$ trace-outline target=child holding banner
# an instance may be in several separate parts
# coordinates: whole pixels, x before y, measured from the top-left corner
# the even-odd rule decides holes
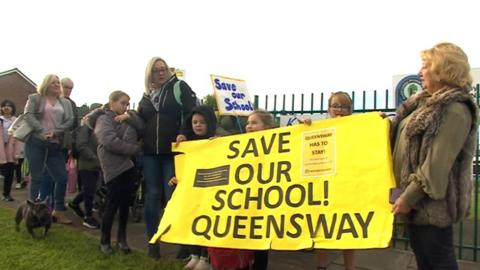
[[[347,116],[352,114],[352,100],[349,95],[345,92],[333,92],[328,101],[328,113],[331,118]],[[317,270],[322,270],[327,269],[328,261],[328,254],[327,250],[318,249],[320,250],[316,250],[317,264]],[[351,270],[355,269],[354,250],[343,250],[344,264],[346,270]]]
[[[178,146],[179,142],[190,140],[198,140],[211,138],[216,135],[217,121],[214,111],[209,106],[197,106],[192,111],[190,115],[186,120],[186,126],[183,134],[178,135],[176,141]],[[208,270],[210,267],[207,261],[208,257],[208,252],[206,247],[196,246],[189,246],[190,254],[190,260],[185,267],[185,269],[200,270]],[[170,186],[177,184],[177,179],[173,176],[169,182]]]
[[[247,269],[248,269],[253,260],[253,265],[251,269],[258,270],[266,270],[268,265],[268,250],[258,250],[254,251],[248,250],[242,250],[219,248],[207,248],[210,256],[212,267],[217,270]],[[247,133],[269,129],[276,127],[275,121],[273,115],[266,111],[262,110],[256,110],[248,116],[247,124],[245,128]]]

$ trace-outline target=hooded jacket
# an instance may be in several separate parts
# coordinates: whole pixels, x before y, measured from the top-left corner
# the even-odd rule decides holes
[[[144,144],[143,146],[144,154],[149,155],[171,154],[171,143],[175,141],[177,136],[181,131],[182,111],[185,120],[196,105],[196,95],[184,81],[180,81],[181,97],[182,107],[177,102],[174,95],[174,85],[178,80],[174,74],[158,91],[160,91],[158,97],[152,101],[151,93],[144,93],[137,110],[139,115],[145,123],[145,130],[143,138]],[[158,107],[158,111],[155,107],[154,102]]]
[[[132,157],[140,151],[141,147],[139,143],[137,134],[143,129],[143,122],[133,111],[129,111],[130,118],[126,122],[119,123],[114,120],[116,113],[108,109],[96,109],[87,115],[84,120],[87,125],[94,130],[98,142],[97,153],[104,176],[105,183],[107,183],[126,171],[134,167]]]
[[[187,138],[189,140],[194,140],[207,139],[212,137],[216,135],[217,125],[217,120],[214,111],[210,107],[203,105],[193,108],[189,116],[185,120],[185,128],[183,133]],[[205,119],[207,126],[207,133],[203,136],[199,136],[194,133],[192,123],[192,119],[194,114],[198,114],[202,115]]]
[[[100,170],[100,164],[97,155],[97,150],[98,146],[96,137],[92,129],[88,125],[83,124],[75,131],[77,132],[75,144],[78,151],[78,166],[79,170],[83,170],[96,171]]]

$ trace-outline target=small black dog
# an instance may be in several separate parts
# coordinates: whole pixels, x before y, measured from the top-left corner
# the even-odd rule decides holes
[[[26,227],[29,233],[35,238],[35,234],[33,230],[35,228],[41,227],[45,227],[44,236],[45,237],[52,223],[52,218],[49,212],[48,207],[46,201],[40,202],[32,202],[31,200],[27,200],[26,204],[21,205],[18,209],[16,215],[15,219],[16,223],[16,230],[19,231],[19,225],[24,217],[25,221]]]

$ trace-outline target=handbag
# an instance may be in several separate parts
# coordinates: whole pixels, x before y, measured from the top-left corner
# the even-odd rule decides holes
[[[12,136],[16,139],[20,141],[25,142],[29,137],[29,136],[33,131],[32,127],[29,125],[25,119],[25,114],[21,114],[20,116],[16,118],[14,122],[11,125],[8,130],[8,134]]]

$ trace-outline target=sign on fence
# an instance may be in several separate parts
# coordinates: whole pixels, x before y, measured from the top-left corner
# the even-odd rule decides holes
[[[208,140],[183,142],[174,151],[183,153],[175,157],[176,175],[179,181],[173,196],[169,202],[156,234],[151,240],[152,243],[158,240],[166,242],[214,247],[257,249],[295,250],[309,248],[333,248],[338,249],[387,247],[392,236],[393,218],[389,202],[389,191],[394,185],[388,135],[389,121],[380,117],[377,112],[314,122],[311,126],[298,125]]]
[[[230,115],[247,116],[254,111],[254,107],[247,90],[246,84],[244,80],[237,79],[216,75],[211,75],[210,74],[213,86],[218,109],[220,115]]]

